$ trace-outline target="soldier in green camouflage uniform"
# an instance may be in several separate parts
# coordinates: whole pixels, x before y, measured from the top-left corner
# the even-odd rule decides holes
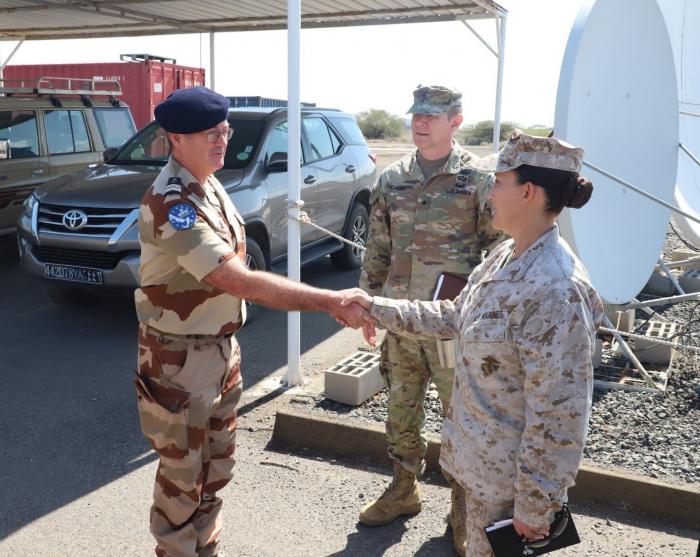
[[[241,395],[240,351],[234,335],[245,320],[244,298],[278,309],[327,311],[341,321],[358,327],[357,312],[345,312],[338,293],[312,288],[269,273],[249,271],[245,265],[245,230],[243,220],[213,172],[223,166],[227,142],[232,132],[228,125],[228,99],[201,86],[177,91],[155,109],[156,119],[167,132],[173,154],[145,195],[139,210],[139,238],[141,246],[140,287],[134,294],[139,325],[138,369],[135,380],[141,429],[160,458],[156,476],[149,527],[157,542],[157,557],[214,557],[218,552],[221,500],[216,494],[231,480],[235,453],[236,407]]]
[[[482,261],[482,253],[501,241],[502,236],[492,228],[486,194],[492,182],[492,174],[474,169],[475,156],[458,145],[453,138],[461,122],[461,95],[444,87],[418,87],[414,92],[414,104],[410,109],[414,142],[418,149],[385,169],[372,192],[369,237],[359,286],[370,294],[395,298],[432,299],[440,273],[446,272],[465,277]],[[388,417],[386,426],[390,456],[394,462],[394,481],[382,496],[361,510],[360,521],[368,525],[387,524],[400,515],[420,511],[420,496],[415,478],[422,471],[427,444],[423,432],[425,418],[424,401],[429,382],[435,382],[444,410],[448,405],[451,394],[454,370],[440,365],[435,340],[423,341],[388,332],[382,347],[381,369],[389,385]],[[454,483],[452,520],[458,528],[460,522],[455,514],[459,510],[460,488]]]

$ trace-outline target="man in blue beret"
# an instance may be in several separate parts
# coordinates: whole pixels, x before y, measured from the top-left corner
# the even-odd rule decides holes
[[[171,149],[170,159],[143,198],[139,213],[139,239],[141,246],[140,286],[134,293],[139,327],[138,369],[135,380],[141,429],[159,456],[149,527],[157,542],[155,553],[160,557],[216,557],[221,526],[220,510],[223,501],[216,495],[231,480],[234,461],[237,405],[241,395],[240,351],[234,335],[245,320],[245,299],[282,310],[326,311],[338,319],[355,327],[363,325],[364,313],[360,306],[341,307],[342,294],[297,283],[270,273],[249,270],[245,264],[245,229],[243,220],[213,172],[223,167],[227,144],[233,133],[227,120],[229,104],[227,98],[201,86],[176,91],[154,109],[156,119],[166,132]]]

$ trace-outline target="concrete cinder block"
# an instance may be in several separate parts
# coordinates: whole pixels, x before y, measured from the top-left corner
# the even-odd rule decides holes
[[[605,313],[610,320],[614,328],[621,331],[630,332],[633,330],[635,321],[635,309],[630,309],[622,311],[609,309],[606,306]]]
[[[681,287],[685,293],[689,293],[700,292],[700,270],[696,269],[689,269],[684,271],[679,278],[679,283]]]
[[[674,336],[677,332],[678,328],[678,324],[671,322],[665,322],[654,320],[649,320],[637,334],[645,336],[648,340],[635,339],[633,350],[638,359],[644,363],[667,365],[671,362],[675,352],[675,347],[671,346],[658,344],[658,340],[676,342]]]
[[[379,354],[358,351],[338,363],[327,370],[324,375],[324,394],[326,398],[346,404],[356,406],[375,394],[386,386],[384,379],[379,370]]]
[[[693,258],[700,256],[700,253],[694,251],[688,248],[682,248],[673,250],[671,258],[672,262],[681,261],[687,260]],[[680,268],[684,270],[693,269],[700,270],[700,259],[697,260],[690,263],[683,264]]]

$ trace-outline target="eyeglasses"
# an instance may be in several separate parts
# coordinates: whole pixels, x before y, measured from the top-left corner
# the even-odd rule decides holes
[[[561,535],[567,527],[569,521],[570,513],[568,507],[565,503],[561,510],[556,513],[555,514],[554,520],[550,526],[550,535],[544,539],[531,541],[525,543],[525,548],[538,549],[544,547],[550,543],[554,539]]]
[[[226,141],[230,140],[234,132],[233,128],[229,128],[223,132],[217,131],[213,131],[199,132],[205,136],[207,143],[216,143],[220,138],[224,138]]]

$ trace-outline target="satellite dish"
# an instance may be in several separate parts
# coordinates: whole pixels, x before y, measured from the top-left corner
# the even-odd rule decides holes
[[[587,150],[586,161],[667,202],[672,202],[675,186],[678,149],[678,97],[672,47],[663,17],[655,0],[636,0],[632,12],[629,3],[621,0],[588,0],[581,8],[568,40],[559,81],[555,117],[555,135]],[[559,220],[561,232],[588,269],[593,284],[606,302],[616,304],[627,303],[640,292],[654,269],[663,246],[670,210],[628,189],[597,171],[585,167],[581,172],[593,181],[595,188],[591,201],[581,209],[564,211]]]
[[[682,210],[692,215],[700,215],[700,166],[683,150],[679,148],[678,159],[678,172],[675,193],[676,205]],[[700,158],[700,116],[693,116],[681,113],[679,117],[680,141],[696,158]],[[682,235],[694,246],[700,246],[700,224],[682,215],[674,214],[673,219]],[[700,56],[697,56],[697,63],[700,63]]]
[[[663,13],[673,47],[679,94],[679,129],[680,141],[696,158],[700,157],[700,35],[696,31],[700,22],[700,4],[695,0],[660,0],[659,5]],[[675,200],[678,207],[691,214],[700,215],[700,166],[683,150],[678,151],[678,173],[675,194]],[[694,245],[700,246],[700,224],[681,215],[674,214],[673,218],[684,237]]]

